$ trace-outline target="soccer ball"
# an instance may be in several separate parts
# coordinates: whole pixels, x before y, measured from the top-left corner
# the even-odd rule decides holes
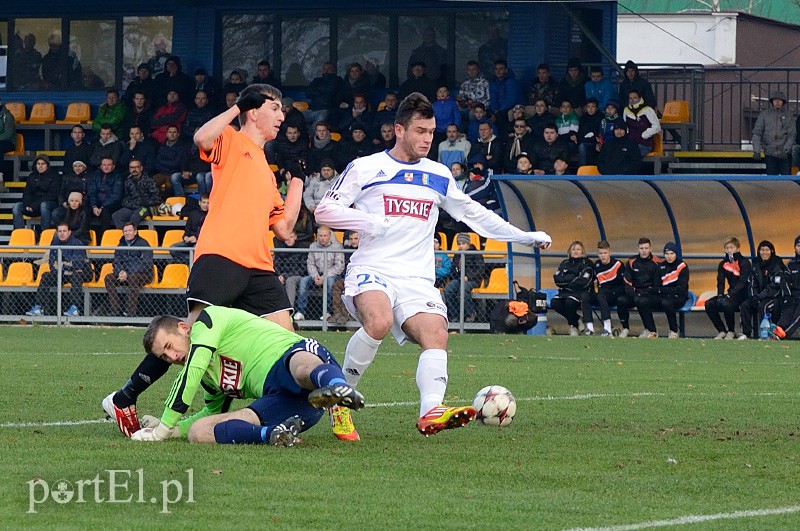
[[[482,388],[478,393],[473,401],[473,406],[477,412],[476,416],[476,420],[486,425],[497,426],[506,426],[510,425],[516,412],[516,400],[510,391],[504,387],[497,385],[493,385]]]

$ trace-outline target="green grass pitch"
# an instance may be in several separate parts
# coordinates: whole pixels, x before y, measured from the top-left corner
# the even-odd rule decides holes
[[[518,399],[517,417],[509,428],[472,425],[424,439],[415,429],[418,396],[414,380],[418,350],[413,346],[399,347],[388,337],[360,387],[371,406],[353,415],[363,440],[349,444],[333,439],[326,415],[297,448],[191,445],[183,441],[145,444],[124,439],[112,423],[101,421],[100,399],[123,383],[141,358],[141,329],[26,327],[0,327],[0,471],[0,520],[4,528],[149,529],[275,528],[288,529],[563,529],[668,524],[696,529],[800,529],[799,343],[539,337],[476,335],[450,336],[448,402],[466,405],[480,388],[493,383],[508,387]],[[139,399],[139,412],[159,416],[169,387],[176,368]],[[341,358],[349,333],[311,333]],[[109,470],[117,470],[115,500],[109,504]],[[71,490],[74,498],[61,504],[55,501],[60,490]],[[83,503],[76,502],[78,483],[84,482]]]

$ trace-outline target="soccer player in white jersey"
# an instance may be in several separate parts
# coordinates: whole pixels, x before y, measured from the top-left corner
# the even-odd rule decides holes
[[[362,324],[347,345],[343,369],[348,383],[354,388],[372,361],[382,340],[390,330],[399,344],[414,341],[421,349],[416,375],[420,396],[420,416],[416,427],[425,436],[465,425],[475,417],[473,407],[448,407],[442,404],[447,386],[447,352],[448,332],[447,311],[435,286],[434,250],[431,245],[440,207],[485,237],[548,248],[552,240],[545,232],[523,232],[460,192],[447,166],[426,158],[432,143],[435,121],[431,103],[420,93],[412,93],[399,104],[394,126],[397,142],[393,149],[354,160],[325,195],[315,212],[316,222],[340,229],[357,230],[361,236],[359,248],[353,254],[346,273],[344,301],[348,311]],[[358,439],[348,410],[332,411],[335,434],[344,439]]]

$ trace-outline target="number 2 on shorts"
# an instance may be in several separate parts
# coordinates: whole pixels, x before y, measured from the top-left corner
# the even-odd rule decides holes
[[[357,277],[359,280],[357,286],[361,286],[374,283],[379,285],[385,288],[388,288],[387,284],[378,276],[373,274],[358,274]]]

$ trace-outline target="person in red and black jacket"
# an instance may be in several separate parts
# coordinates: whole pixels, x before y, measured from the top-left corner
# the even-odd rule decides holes
[[[582,319],[586,327],[586,335],[592,335],[594,331],[593,326],[591,303],[593,293],[594,277],[593,263],[587,258],[584,244],[580,241],[573,241],[570,246],[567,259],[561,262],[554,274],[554,280],[559,289],[558,294],[552,298],[550,304],[552,309],[566,318],[570,327],[570,336],[578,336],[578,308],[581,309]]]
[[[782,259],[776,255],[774,244],[766,239],[758,244],[758,256],[753,262],[752,272],[749,281],[749,290],[748,297],[740,306],[742,333],[736,338],[742,340],[753,337],[753,319],[760,321],[765,314],[770,314],[773,322],[779,321],[781,309],[781,295],[784,279],[785,267]]]
[[[625,267],[622,262],[612,257],[609,241],[601,240],[598,244],[598,259],[594,264],[594,275],[597,280],[598,290],[596,296],[596,302],[600,309],[600,315],[603,322],[603,331],[599,334],[604,337],[608,337],[612,335],[610,307],[616,305],[619,297],[625,295],[625,288],[624,273]],[[618,307],[617,312],[623,329],[629,329],[629,309]]]
[[[640,336],[646,338],[655,338],[657,335],[652,317],[652,308],[660,308],[660,301],[654,281],[656,272],[661,259],[653,255],[651,251],[651,241],[645,237],[641,237],[638,242],[639,255],[628,260],[624,274],[626,293],[618,298],[617,303],[618,309],[623,308],[627,310],[635,306],[639,311],[641,316],[643,307],[645,311],[642,318],[645,328]],[[629,336],[629,328],[623,328],[619,337],[623,338]],[[646,315],[650,316],[649,322],[644,320]]]
[[[748,289],[748,283],[752,270],[751,261],[740,254],[740,243],[737,238],[731,237],[725,241],[724,246],[725,256],[718,266],[717,277],[717,296],[708,299],[705,304],[705,311],[718,332],[714,339],[735,339],[735,312],[747,297]],[[728,292],[724,293],[726,281],[728,286]],[[720,313],[724,314],[725,322],[723,323]]]
[[[674,242],[668,242],[663,249],[664,261],[659,264],[654,281],[657,288],[661,306],[665,313],[668,321],[669,331],[668,338],[674,339],[679,337],[677,317],[677,312],[688,300],[689,269],[686,263],[678,257],[678,248]],[[655,325],[651,313],[647,321],[653,323],[652,331],[655,331]],[[639,310],[644,323],[646,316]],[[652,311],[648,307],[645,311]]]

